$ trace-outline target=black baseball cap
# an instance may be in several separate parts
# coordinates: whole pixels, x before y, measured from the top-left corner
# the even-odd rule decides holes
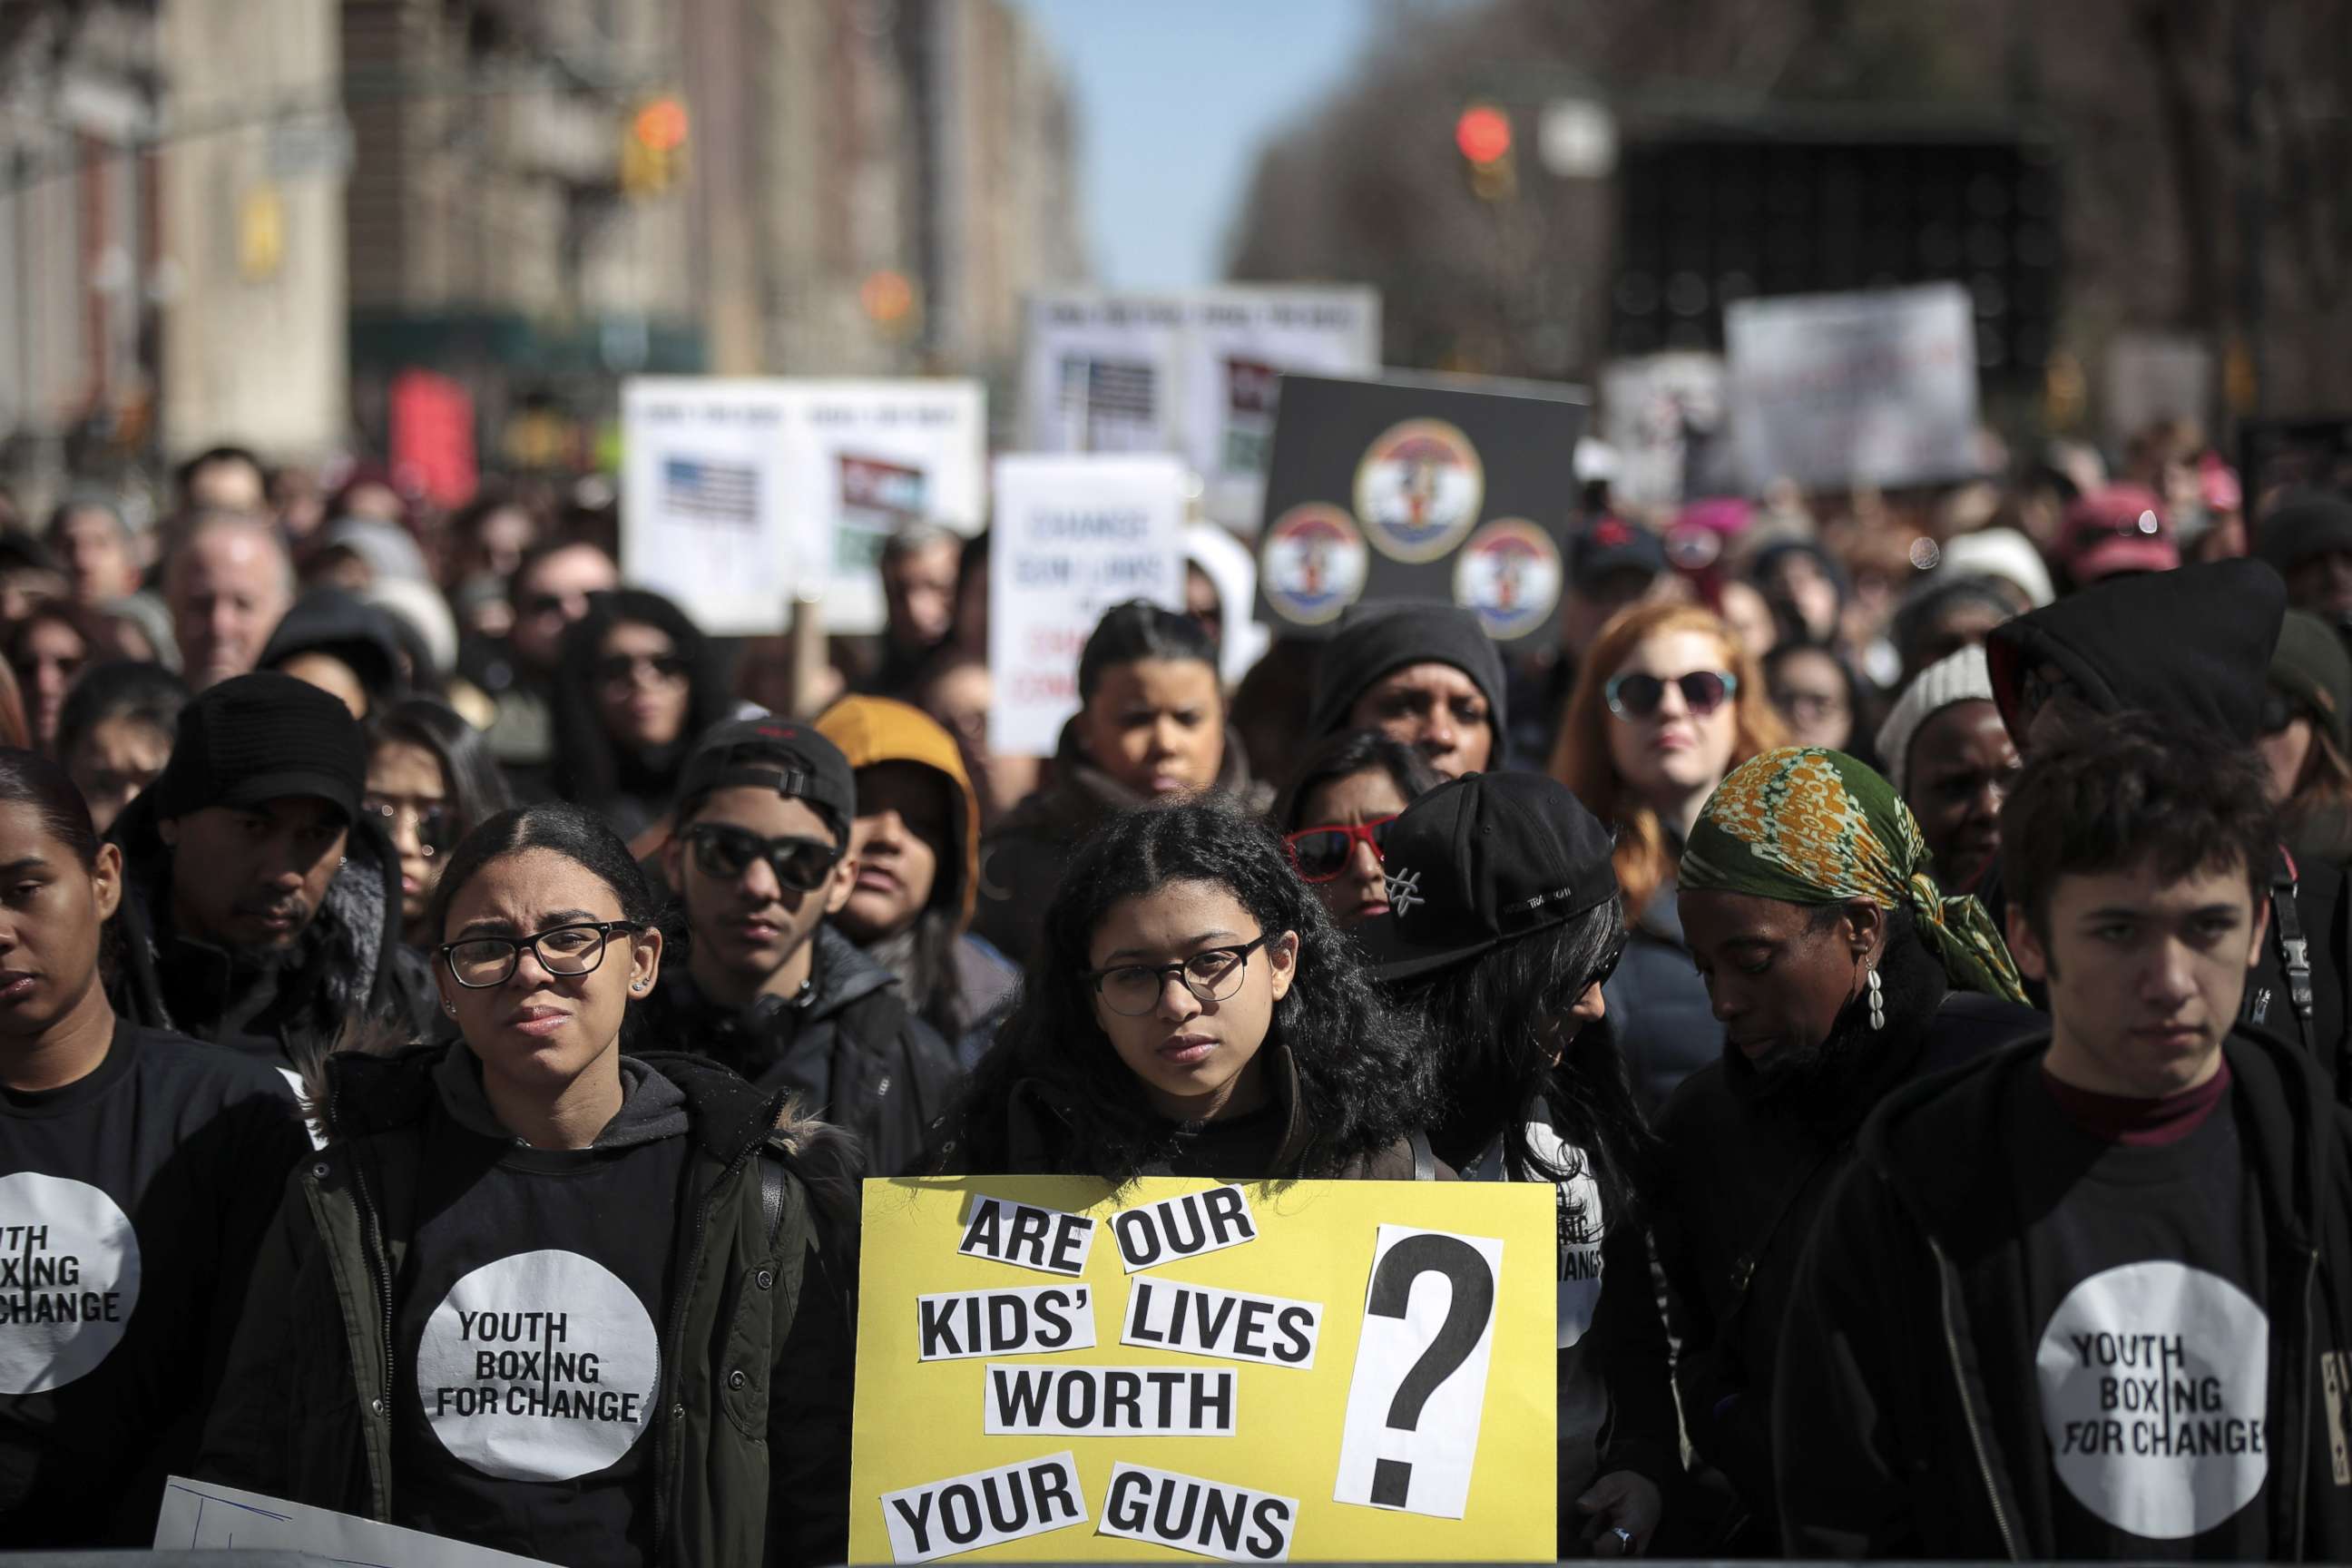
[[[1612,837],[1568,787],[1544,774],[1507,772],[1473,774],[1448,782],[1417,799],[1391,825],[1381,856],[1388,881],[1391,910],[1357,928],[1358,938],[1382,982],[1407,979],[1466,961],[1502,944],[1568,921],[1617,895]]]
[[[678,816],[718,788],[739,786],[771,788],[784,796],[802,799],[828,816],[845,845],[856,810],[855,774],[845,754],[814,727],[787,718],[762,717],[722,722],[707,732],[689,756],[681,773],[676,801]]]
[[[1631,568],[1654,578],[1667,570],[1668,561],[1664,542],[1649,530],[1613,516],[1603,516],[1576,531],[1569,539],[1566,567],[1571,583],[1586,586],[1611,574]]]
[[[340,809],[347,820],[356,820],[365,783],[366,748],[360,725],[341,700],[304,681],[276,671],[261,671],[222,680],[189,700],[180,713],[173,749],[163,772],[152,787],[157,817],[168,820],[214,806],[249,807],[270,800],[302,797],[322,799]]]

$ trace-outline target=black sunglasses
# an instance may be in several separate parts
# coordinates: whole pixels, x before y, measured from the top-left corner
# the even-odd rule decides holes
[[[1668,681],[1646,673],[1628,673],[1613,677],[1603,689],[1610,710],[1621,719],[1642,720],[1654,716],[1660,710]],[[1680,690],[1688,711],[1696,717],[1710,714],[1738,691],[1737,677],[1727,672],[1695,671],[1675,678],[1672,684]]]
[[[386,835],[394,833],[403,814],[415,820],[420,847],[428,857],[446,852],[456,838],[451,813],[445,803],[437,802],[427,805],[396,802],[370,795],[363,801],[363,808],[378,817]]]
[[[683,657],[674,653],[650,656],[616,654],[599,658],[593,667],[596,679],[603,684],[618,684],[634,680],[640,667],[650,669],[657,679],[673,681],[685,679],[690,670],[689,661]]]
[[[765,860],[782,889],[808,894],[821,889],[841,858],[843,850],[831,843],[798,837],[763,837],[746,829],[721,824],[700,824],[688,828],[685,836],[698,867],[705,875],[723,879],[738,878],[756,860]]]
[[[2265,736],[2277,734],[2289,727],[2296,718],[2306,716],[2305,706],[2294,699],[2274,688],[2265,689],[2258,720],[2258,732]]]

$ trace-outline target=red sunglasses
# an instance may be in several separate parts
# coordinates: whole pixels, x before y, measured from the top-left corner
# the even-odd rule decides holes
[[[1377,859],[1384,863],[1383,846],[1394,815],[1351,826],[1327,826],[1304,829],[1286,835],[1284,840],[1301,879],[1311,884],[1333,880],[1346,870],[1357,841],[1369,845]]]

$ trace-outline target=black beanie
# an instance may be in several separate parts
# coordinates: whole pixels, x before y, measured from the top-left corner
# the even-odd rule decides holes
[[[2254,553],[2284,576],[2307,556],[2326,552],[2352,550],[2352,501],[2326,491],[2302,490],[2282,498],[2262,520],[2254,537]]]
[[[1342,730],[1358,698],[1383,678],[1408,666],[1433,661],[1451,666],[1466,674],[1486,700],[1494,739],[1490,766],[1502,766],[1507,725],[1505,703],[1506,678],[1502,658],[1473,611],[1442,603],[1381,603],[1352,612],[1322,652],[1310,712],[1307,738],[1318,739]]]
[[[257,672],[222,681],[192,699],[182,710],[171,759],[151,789],[157,818],[168,820],[216,805],[252,806],[275,798],[307,797],[324,799],[341,809],[347,821],[357,820],[365,781],[366,749],[360,727],[341,700],[315,686],[278,672]]]

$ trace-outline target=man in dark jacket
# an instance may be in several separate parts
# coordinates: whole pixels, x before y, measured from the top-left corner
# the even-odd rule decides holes
[[[218,682],[183,709],[172,757],[161,777],[118,817],[110,837],[122,848],[126,881],[120,916],[122,952],[110,989],[119,1013],[143,1026],[178,1031],[259,1056],[283,1070],[299,1071],[354,1024],[378,1023],[423,1033],[436,1015],[425,962],[401,944],[397,861],[361,810],[366,756],[360,728],[341,700],[280,672],[259,672]]]
[[[824,922],[847,901],[856,868],[846,850],[856,807],[854,773],[842,752],[815,730],[789,721],[763,718],[730,722],[709,732],[685,766],[662,869],[683,906],[688,927],[686,963],[667,965],[647,1011],[648,1043],[709,1055],[764,1088],[791,1089],[808,1110],[856,1134],[875,1174],[897,1174],[917,1163],[929,1124],[943,1109],[957,1071],[945,1042],[909,1010],[898,979]]]
[[[2285,609],[2285,589],[2275,573],[2259,562],[2237,560],[2122,579],[2066,598],[1994,629],[1985,646],[1996,704],[2021,755],[2102,715],[2152,712],[2200,731],[2215,749],[2252,756],[2259,734],[2269,671]],[[2342,1098],[2352,1094],[2347,987],[2352,981],[2352,888],[2340,863],[2299,863],[2280,846],[2264,868],[2270,933],[2244,996],[2241,1023],[2306,1049]],[[2010,897],[1999,868],[1979,893],[1998,916]]]
[[[1779,1364],[1774,1443],[1784,1539],[1792,1555],[2334,1561],[2352,1559],[2352,1474],[2345,1460],[2352,1352],[2352,1126],[2302,1052],[2233,1022],[2263,938],[2273,826],[2250,759],[2211,750],[2200,732],[2136,715],[2079,729],[2041,749],[2004,806],[2001,842],[2013,900],[2010,941],[2021,968],[2049,985],[2051,1033],[1895,1095],[1865,1126],[1855,1163],[1828,1200],[1795,1285]]]

